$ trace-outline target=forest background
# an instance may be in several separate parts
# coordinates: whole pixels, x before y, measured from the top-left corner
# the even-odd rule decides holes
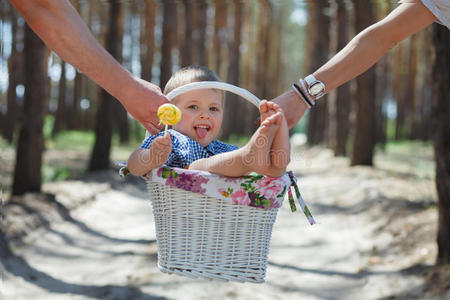
[[[115,1],[73,0],[73,4],[100,43],[123,65],[135,75],[163,87],[173,71],[183,66],[196,64],[205,65],[215,71],[224,81],[247,89],[262,99],[272,99],[288,89],[301,76],[311,73],[345,45],[354,35],[385,16],[396,7],[396,1],[380,1],[338,0],[329,1],[213,0]],[[0,145],[3,153],[14,153],[14,159],[9,159],[0,174],[2,201],[31,192],[40,192],[43,183],[76,178],[85,173],[113,168],[114,160],[125,160],[129,153],[141,143],[145,130],[123,108],[118,102],[94,83],[43,45],[8,1],[1,0],[0,113],[1,134]],[[398,146],[409,155],[419,148],[431,152],[434,137],[436,161],[449,165],[449,150],[443,147],[447,140],[433,111],[449,111],[449,94],[435,86],[449,78],[449,67],[437,61],[449,46],[448,29],[436,24],[400,43],[363,75],[325,96],[292,130],[292,135],[305,134],[308,147],[320,146],[331,149],[334,155],[348,157],[350,165],[374,165],[374,154]],[[258,113],[253,106],[232,95],[227,95],[223,129],[220,139],[242,145],[255,130]],[[449,237],[450,203],[447,171],[446,176],[436,176],[437,182],[447,180],[438,191],[440,210],[439,226],[441,242],[436,260],[437,264],[448,264],[450,249]],[[60,151],[65,159],[44,159],[50,150]],[[83,153],[85,160],[71,159],[72,153]]]

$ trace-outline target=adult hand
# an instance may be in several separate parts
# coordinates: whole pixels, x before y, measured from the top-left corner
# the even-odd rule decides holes
[[[292,89],[275,98],[271,100],[276,103],[280,106],[284,113],[289,129],[295,126],[295,125],[303,115],[308,108],[306,105]]]
[[[168,102],[167,98],[162,93],[159,87],[151,83],[135,77],[135,84],[127,88],[123,96],[119,100],[128,112],[152,134],[158,134],[163,127],[163,124],[159,124],[159,120],[157,117],[157,110],[160,105]]]

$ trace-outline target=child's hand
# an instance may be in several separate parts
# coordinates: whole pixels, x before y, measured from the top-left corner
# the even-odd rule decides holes
[[[155,139],[151,145],[150,150],[150,157],[156,165],[161,165],[167,162],[169,156],[172,149],[172,146],[170,134],[166,132],[164,136],[162,136],[155,138]]]

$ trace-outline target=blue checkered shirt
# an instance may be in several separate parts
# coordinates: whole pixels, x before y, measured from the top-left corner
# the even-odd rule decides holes
[[[167,166],[184,168],[196,160],[209,157],[220,153],[232,151],[238,149],[237,146],[226,144],[218,140],[214,140],[204,148],[196,141],[170,128],[168,131],[171,137],[172,145],[172,150],[166,163]],[[140,148],[149,149],[151,144],[156,137],[164,135],[164,132],[160,132],[159,134],[147,137],[143,142]]]

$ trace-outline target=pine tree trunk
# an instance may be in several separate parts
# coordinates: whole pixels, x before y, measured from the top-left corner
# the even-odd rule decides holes
[[[150,82],[152,79],[152,71],[154,51],[155,46],[154,43],[155,38],[154,35],[154,31],[156,18],[157,6],[156,2],[154,0],[150,0],[143,3],[145,7],[143,15],[141,18],[141,59],[141,75],[142,79]]]
[[[397,112],[395,132],[395,140],[399,140],[404,138],[403,130],[404,126],[406,109],[405,110],[407,100],[405,95],[406,89],[405,85],[407,72],[406,63],[405,64],[406,41],[404,41],[398,45],[395,50],[395,68],[394,72],[395,76],[394,82],[395,92],[395,96],[397,104]]]
[[[17,85],[23,82],[24,69],[23,68],[23,51],[19,52],[17,48],[17,44],[22,41],[18,41],[19,26],[18,25],[18,16],[15,9],[11,8],[12,39],[11,53],[8,62],[8,74],[9,76],[7,96],[7,112],[2,125],[3,132],[2,133],[6,140],[11,143],[13,140],[14,131],[16,127],[17,120],[20,112],[20,108],[17,99],[16,89]]]
[[[197,0],[196,3],[197,28],[198,38],[197,44],[198,50],[198,64],[200,65],[207,66],[208,59],[207,55],[206,46],[207,44],[206,39],[207,17],[207,13],[208,3],[204,0]]]
[[[160,86],[163,88],[171,76],[172,72],[172,49],[175,42],[176,34],[176,5],[174,0],[162,0],[163,8],[163,30],[161,54],[162,55],[160,69]]]
[[[240,81],[240,51],[242,26],[244,5],[241,0],[234,0],[234,10],[233,14],[234,18],[234,36],[233,41],[230,45],[229,56],[229,63],[227,77],[227,82],[234,85],[239,85]],[[224,116],[221,135],[220,139],[228,139],[231,134],[235,132],[237,126],[239,126],[239,121],[243,112],[241,105],[244,103],[234,94],[227,92],[226,96]]]
[[[110,169],[110,155],[112,135],[113,115],[113,101],[117,101],[108,93],[105,90],[101,89],[100,104],[97,109],[96,118],[96,126],[95,130],[96,136],[94,147],[91,155],[89,167],[90,171]],[[117,41],[118,23],[121,7],[121,3],[117,0],[111,0],[110,2],[108,31],[106,39],[106,50],[114,57],[118,57],[120,49],[118,39]]]
[[[25,70],[25,96],[22,126],[20,131],[16,154],[16,159],[12,192],[13,195],[19,195],[28,192],[41,192],[41,176],[42,154],[44,146],[43,128],[44,116],[46,111],[48,99],[47,98],[47,61],[46,56],[48,51],[44,44],[28,25],[25,25],[25,44],[24,48]]]
[[[350,84],[348,82],[336,89],[335,108],[335,128],[331,129],[334,130],[335,141],[333,144],[333,148],[335,156],[346,156],[347,153],[346,148],[348,135],[350,127],[349,121],[350,115]],[[345,2],[344,0],[337,0],[337,12],[336,16],[337,20],[337,51],[339,51],[348,43],[348,34],[349,18]]]
[[[431,106],[432,100],[432,94],[430,89],[423,88],[421,92],[422,103],[421,108],[421,124],[420,137],[423,141],[427,141],[431,140],[431,131],[432,110]],[[426,35],[424,45],[425,43],[423,58],[422,63],[425,64],[423,79],[424,78],[423,86],[428,86],[428,87],[432,85],[432,68],[428,67],[432,64],[433,51],[429,46],[432,42],[432,31],[431,27],[425,29]]]
[[[58,103],[57,110],[55,114],[55,119],[52,134],[53,138],[57,133],[63,129],[63,123],[65,119],[66,101],[66,79],[65,75],[66,69],[66,63],[63,61],[61,61],[61,73],[59,82],[58,95]]]
[[[308,3],[308,8],[310,19],[307,26],[308,44],[306,56],[309,60],[309,63],[305,63],[305,76],[315,71],[328,59],[329,47],[329,17],[323,13],[329,6],[328,1],[312,1]],[[307,140],[309,145],[316,145],[325,141],[328,119],[328,113],[326,96],[317,102],[313,109],[310,109],[307,132]]]
[[[113,125],[115,129],[114,131],[119,133],[119,140],[120,144],[126,144],[129,140],[129,134],[128,113],[119,101],[113,101],[113,116],[114,118]],[[116,23],[117,29],[116,33],[117,45],[117,53],[115,58],[119,63],[123,63],[123,44],[125,9],[126,6],[122,5],[116,18]],[[133,17],[133,13],[131,10],[129,20],[131,21],[129,26],[130,30],[129,36],[132,38],[131,44],[134,45],[138,43],[136,36],[133,31],[132,24]],[[133,58],[133,50],[131,50],[128,59],[128,66],[131,70],[131,62]],[[132,49],[135,46],[131,46]]]
[[[215,0],[215,18],[214,29],[213,48],[213,52],[215,60],[214,64],[215,68],[215,72],[221,76],[223,75],[222,69],[222,65],[225,61],[224,56],[226,48],[225,48],[227,40],[227,4],[225,0]]]
[[[433,24],[433,42],[436,52],[436,56],[433,71],[433,134],[434,150],[436,161],[436,183],[438,195],[438,207],[439,211],[438,224],[438,235],[437,239],[438,247],[437,264],[440,265],[450,264],[450,137],[450,103],[449,99],[450,91],[450,68],[450,31],[443,26],[437,24]]]
[[[189,0],[183,0],[185,12],[184,19],[185,17],[184,36],[183,45],[181,49],[181,68],[192,64],[193,58],[193,39],[192,35],[193,27],[193,11],[192,2]]]
[[[80,119],[80,111],[79,107],[80,103],[82,89],[83,83],[83,77],[84,75],[77,70],[76,69],[76,73],[74,81],[73,90],[72,97],[73,95],[72,102],[72,106],[70,114],[67,115],[69,116],[68,123],[68,129],[71,130],[79,129],[81,128]]]
[[[351,158],[351,165],[373,165],[373,156],[375,143],[376,127],[374,126],[375,118],[375,106],[376,80],[375,68],[373,67],[357,78],[357,91],[356,89],[357,109],[355,135],[352,155]],[[355,0],[355,28],[358,33],[374,23],[374,18],[372,4],[364,0]]]

